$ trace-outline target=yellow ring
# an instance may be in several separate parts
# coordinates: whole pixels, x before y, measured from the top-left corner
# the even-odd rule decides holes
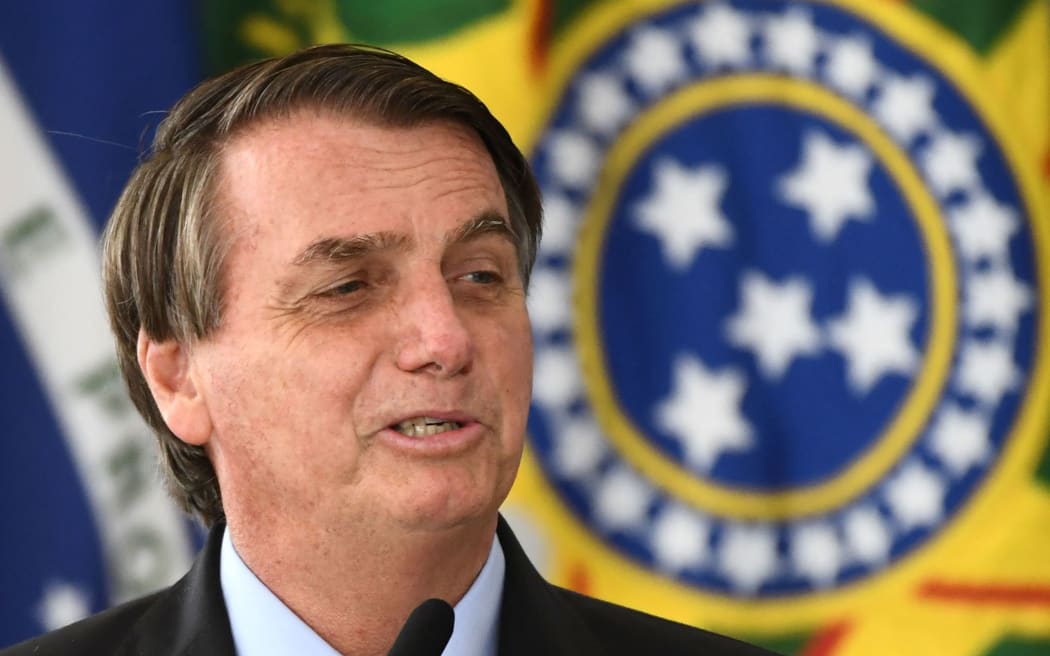
[[[621,455],[655,484],[678,499],[710,513],[743,519],[776,520],[818,514],[843,506],[875,484],[893,467],[918,437],[936,405],[948,375],[956,339],[956,279],[950,241],[937,206],[907,156],[887,137],[874,121],[846,101],[815,84],[772,75],[759,74],[736,76],[693,84],[667,97],[640,117],[610,149],[607,162],[585,214],[573,273],[577,283],[575,324],[584,379],[597,420]],[[600,256],[608,223],[617,195],[605,191],[618,189],[642,151],[670,128],[711,110],[755,103],[780,105],[825,117],[858,136],[874,153],[889,172],[917,220],[930,271],[928,282],[932,304],[922,366],[912,388],[878,440],[842,471],[824,482],[782,491],[768,492],[726,486],[703,480],[656,449],[621,410],[607,372],[605,353],[597,323]]]

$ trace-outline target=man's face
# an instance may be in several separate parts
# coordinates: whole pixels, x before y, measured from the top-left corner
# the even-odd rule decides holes
[[[505,197],[491,158],[477,137],[462,127],[438,124],[408,129],[381,128],[333,116],[305,112],[253,127],[224,149],[216,212],[233,241],[226,265],[223,322],[216,334],[191,348],[191,357],[213,427],[207,448],[218,472],[228,519],[267,527],[393,524],[408,528],[439,528],[492,516],[512,484],[521,455],[531,384],[531,334]]]

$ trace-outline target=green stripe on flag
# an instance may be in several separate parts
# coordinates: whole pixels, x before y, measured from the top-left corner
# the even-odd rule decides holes
[[[337,16],[356,40],[377,44],[425,41],[447,36],[462,28],[480,20],[503,12],[510,8],[511,0],[443,0],[437,3],[430,0],[384,0],[380,2],[366,2],[342,0],[335,3]]]
[[[272,32],[286,42],[285,51],[308,45],[311,39],[310,25],[300,17],[286,17],[274,0],[240,0],[238,1],[200,3],[204,41],[203,46],[205,69],[209,75],[219,74],[247,62],[284,53],[267,51],[245,38],[245,27],[250,21],[269,24]]]
[[[1047,488],[1050,488],[1050,441],[1049,439],[1043,453],[1036,471],[1036,480]],[[1050,654],[1050,650],[1046,653]]]
[[[236,0],[238,1],[202,3],[206,70],[212,74],[220,73],[245,62],[288,53],[319,41],[345,37],[351,41],[382,45],[422,42],[446,37],[485,18],[507,11],[511,6],[511,0],[447,0],[437,3],[427,0],[336,0],[327,13],[319,3],[299,5],[281,0]]]
[[[963,38],[979,53],[986,54],[1009,28],[1021,12],[1032,0],[913,0],[913,7],[927,14]]]
[[[555,36],[560,35],[567,26],[571,24],[578,15],[590,6],[599,4],[606,0],[547,0],[548,4],[552,6],[551,10],[553,13],[551,24],[551,31]]]
[[[997,644],[990,650],[986,652],[983,656],[1045,656],[1050,653],[1050,640],[1044,639],[1039,639],[1015,637],[1008,637]]]
[[[805,648],[812,638],[812,635],[805,633],[798,633],[778,636],[760,635],[752,635],[744,636],[742,639],[749,643],[754,644],[766,649],[785,656],[797,656],[802,653]]]

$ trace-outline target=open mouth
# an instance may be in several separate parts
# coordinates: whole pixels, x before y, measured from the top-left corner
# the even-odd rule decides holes
[[[461,428],[462,423],[429,417],[416,417],[418,418],[409,419],[392,426],[393,429],[402,434],[411,437],[422,437],[435,435]]]

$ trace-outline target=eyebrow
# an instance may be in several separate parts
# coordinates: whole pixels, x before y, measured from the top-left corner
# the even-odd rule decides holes
[[[374,253],[404,248],[410,238],[404,235],[386,231],[355,236],[350,238],[325,237],[312,242],[291,261],[295,266],[305,266],[317,263],[336,263],[359,259]],[[502,235],[514,244],[515,235],[508,223],[500,214],[494,211],[485,211],[455,228],[446,235],[445,240],[448,244],[464,243],[488,234]]]
[[[487,211],[462,224],[448,234],[445,241],[450,244],[467,242],[485,235],[494,233],[505,237],[512,243],[516,243],[516,235],[505,218],[495,211]]]
[[[407,237],[389,232],[380,232],[344,238],[327,237],[314,241],[295,257],[291,262],[298,267],[317,263],[331,263],[359,259],[372,253],[403,248],[407,241]]]

